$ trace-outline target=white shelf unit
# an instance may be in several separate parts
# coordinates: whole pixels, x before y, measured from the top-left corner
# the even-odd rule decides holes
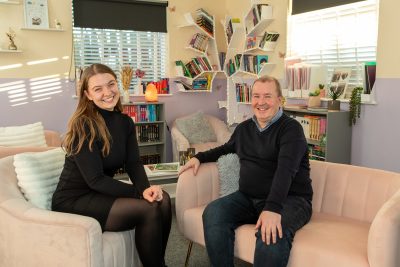
[[[236,86],[237,82],[241,84],[245,83],[250,87],[255,79],[265,75],[270,74],[277,64],[269,62],[271,53],[273,52],[277,42],[271,42],[259,48],[259,43],[267,29],[268,26],[273,22],[272,11],[272,7],[268,6],[271,14],[265,16],[265,14],[260,15],[258,22],[254,26],[253,18],[254,14],[253,9],[257,10],[257,5],[263,5],[268,3],[263,1],[259,1],[252,4],[250,9],[241,21],[241,26],[237,25],[235,27],[230,41],[228,42],[227,34],[225,34],[227,47],[226,58],[224,64],[224,70],[227,75],[227,101],[226,105],[227,113],[227,121],[229,125],[241,122],[251,117],[252,115],[251,107],[249,102],[239,102],[237,98]],[[268,62],[263,64],[259,71],[251,72],[245,70],[244,63],[244,57],[253,56],[257,56],[258,55],[268,55]],[[236,54],[241,54],[239,66],[235,65],[235,72],[229,75],[228,66],[229,60],[233,60],[235,62],[234,58]],[[247,48],[247,42],[249,37],[256,38],[255,46],[251,48]],[[224,29],[229,20],[225,18]]]
[[[190,85],[192,85],[195,80],[206,77],[212,77],[207,90],[200,89],[186,90],[184,86],[180,83],[176,83],[178,88],[179,92],[201,93],[206,92],[212,92],[213,82],[217,74],[221,71],[216,41],[215,36],[215,20],[213,16],[212,17],[213,34],[212,34],[201,27],[195,22],[196,14],[197,10],[195,13],[185,13],[184,16],[185,22],[177,28],[183,28],[188,27],[193,28],[196,30],[193,34],[200,33],[208,37],[207,43],[205,51],[202,51],[191,46],[190,45],[184,48],[194,53],[194,57],[206,57],[211,66],[212,70],[203,71],[194,77],[181,76],[177,73],[176,79],[184,82]]]
[[[8,1],[0,1],[0,4],[17,5],[21,4],[20,3],[19,1],[14,1],[10,0]]]
[[[21,53],[24,51],[20,50],[10,50],[0,49],[0,53]]]
[[[49,28],[38,28],[26,27],[22,27],[21,30],[37,31],[49,31],[60,32],[64,32],[65,30],[65,29]]]

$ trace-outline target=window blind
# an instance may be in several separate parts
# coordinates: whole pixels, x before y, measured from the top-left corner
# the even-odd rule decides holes
[[[323,9],[352,3],[360,1],[364,1],[362,0],[322,0],[324,1],[318,0],[292,0],[292,15]]]
[[[73,31],[74,43],[74,55],[76,67],[85,67],[95,63],[102,63],[109,66],[118,73],[122,65],[131,65],[134,69],[138,68],[145,71],[145,75],[142,81],[156,81],[166,77],[166,65],[167,54],[166,33],[158,32],[148,32],[121,30],[100,29],[82,28],[74,27]],[[131,90],[137,82],[137,79],[133,78],[131,84]]]
[[[348,67],[352,68],[352,74],[349,83],[362,85],[364,73],[363,66],[364,62],[376,60],[377,31],[378,27],[378,0],[369,0],[350,4],[296,15],[288,16],[288,23],[287,54],[290,57],[299,57],[305,62],[319,64],[325,64],[328,71],[327,84],[335,67]]]
[[[149,1],[127,0],[73,0],[74,20],[74,26],[84,28],[102,28],[124,30],[146,31],[159,32],[167,32],[166,9],[168,2],[164,1]]]

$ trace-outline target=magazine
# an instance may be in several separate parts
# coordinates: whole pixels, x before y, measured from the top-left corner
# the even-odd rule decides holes
[[[154,173],[163,172],[178,172],[180,167],[179,162],[173,162],[171,163],[166,163],[150,164],[145,166],[150,170],[150,171]]]

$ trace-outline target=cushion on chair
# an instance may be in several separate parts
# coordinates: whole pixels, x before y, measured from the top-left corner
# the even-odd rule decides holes
[[[46,143],[44,130],[43,126],[41,122],[19,126],[0,127],[0,146],[15,147],[47,147]]]
[[[34,205],[40,208],[50,210],[51,208],[51,204],[52,196],[58,183],[65,159],[65,151],[61,148],[56,148],[42,152],[30,152],[18,154],[14,156],[14,161],[15,171],[17,175],[18,185],[26,199]]]
[[[217,140],[216,136],[212,127],[202,112],[196,112],[196,113],[180,118],[176,119],[175,123],[180,132],[189,140],[189,143],[198,144],[196,143],[214,142]]]
[[[222,156],[217,160],[217,164],[219,176],[220,186],[220,196],[224,196],[232,193],[238,190],[239,183],[239,179],[240,163],[237,154],[231,153]]]

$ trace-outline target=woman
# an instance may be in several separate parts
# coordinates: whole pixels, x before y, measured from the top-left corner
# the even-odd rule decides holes
[[[136,246],[143,266],[164,266],[164,256],[171,226],[171,203],[169,195],[158,186],[150,186],[148,179],[140,160],[135,128],[133,121],[127,116],[121,113],[122,107],[115,73],[107,66],[100,64],[94,64],[84,70],[81,80],[80,96],[77,108],[69,122],[67,131],[63,144],[67,153],[65,164],[56,190],[53,196],[52,210],[77,214],[93,217],[100,223],[103,231],[123,231],[135,228]],[[121,168],[124,168],[133,184],[129,184],[113,179],[113,175]]]

